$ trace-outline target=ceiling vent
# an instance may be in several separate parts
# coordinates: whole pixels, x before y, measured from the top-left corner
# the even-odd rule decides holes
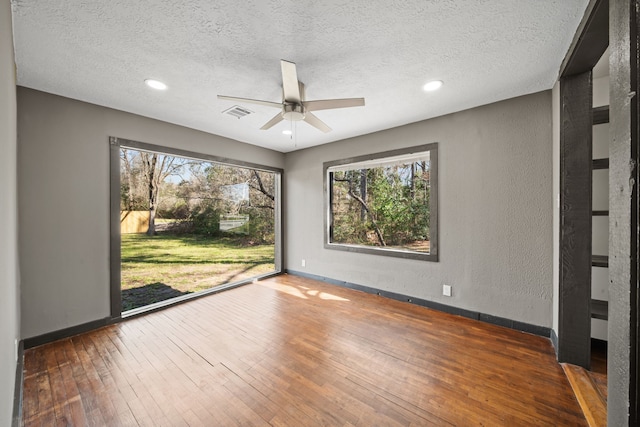
[[[253,113],[253,111],[247,109],[236,105],[228,109],[223,111],[223,114],[227,114],[231,116],[235,117],[239,119]]]

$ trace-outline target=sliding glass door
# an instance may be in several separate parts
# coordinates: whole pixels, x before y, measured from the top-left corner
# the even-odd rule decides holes
[[[280,271],[280,190],[281,172],[276,169],[247,164],[120,139],[111,138],[112,163],[112,215],[117,217],[118,223],[112,218],[112,256],[117,255],[119,265],[112,264],[112,289],[112,299],[119,299],[120,309],[112,304],[112,309],[126,315],[244,283]]]

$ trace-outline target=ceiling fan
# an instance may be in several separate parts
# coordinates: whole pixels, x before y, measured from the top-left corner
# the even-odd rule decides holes
[[[302,120],[324,132],[328,132],[332,129],[311,112],[321,110],[342,108],[364,106],[364,98],[327,99],[309,101],[305,100],[305,95],[304,84],[298,80],[296,68],[296,64],[285,60],[281,60],[283,94],[283,98],[281,103],[267,101],[228,96],[218,95],[218,99],[269,106],[281,109],[281,111],[264,125],[259,129],[264,130],[269,129],[283,120],[298,121]]]

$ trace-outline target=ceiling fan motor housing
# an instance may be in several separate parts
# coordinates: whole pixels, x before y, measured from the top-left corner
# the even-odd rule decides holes
[[[283,106],[282,117],[286,120],[295,121],[299,121],[305,119],[305,111],[303,106],[300,104],[291,103],[293,104],[284,104]]]

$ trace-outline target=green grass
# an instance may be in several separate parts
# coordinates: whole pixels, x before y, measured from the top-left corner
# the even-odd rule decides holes
[[[201,236],[161,234],[151,237],[144,234],[122,234],[121,249],[121,285],[123,293],[123,311],[184,294],[200,291],[224,284],[238,281],[269,272],[274,270],[274,245],[246,245],[244,239],[227,237],[219,238],[209,238]]]

